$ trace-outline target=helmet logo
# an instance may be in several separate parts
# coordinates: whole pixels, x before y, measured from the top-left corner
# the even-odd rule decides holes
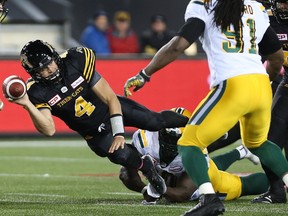
[[[23,64],[27,65],[31,70],[33,67],[33,66],[28,60],[26,55],[25,54],[21,54],[20,56],[20,60]]]
[[[83,53],[83,51],[82,47],[77,47],[76,50],[78,52]]]

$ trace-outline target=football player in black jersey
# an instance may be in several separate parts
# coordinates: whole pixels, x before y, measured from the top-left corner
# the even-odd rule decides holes
[[[37,130],[44,135],[51,136],[55,133],[55,128],[52,115],[61,119],[73,130],[79,133],[87,142],[90,148],[98,155],[102,157],[108,157],[111,162],[132,168],[141,170],[150,182],[160,194],[164,193],[166,189],[165,183],[161,176],[156,172],[152,159],[148,157],[141,158],[134,149],[125,144],[124,135],[124,125],[156,131],[166,127],[184,126],[188,120],[188,118],[169,110],[158,113],[151,111],[145,107],[131,100],[124,97],[116,96],[115,94],[103,77],[95,70],[95,62],[96,58],[94,52],[90,49],[83,47],[77,47],[69,49],[60,56],[50,44],[41,40],[35,40],[27,43],[21,50],[21,63],[25,70],[31,75],[32,79],[27,83],[28,87],[28,92],[24,97],[12,102],[22,105],[28,112]]]
[[[4,6],[7,0],[0,0],[0,23],[4,20],[8,13],[8,9],[5,7]],[[3,101],[0,99],[0,111],[3,109],[4,105]]]
[[[288,106],[288,40],[288,0],[258,0],[264,4],[268,10],[271,25],[277,34],[282,46],[284,53],[284,62],[283,66],[284,70],[283,76],[279,77],[275,80],[274,80],[272,85],[273,89],[277,89],[274,95],[273,99],[271,121],[270,129],[268,135],[268,139],[275,143],[282,149],[284,148],[285,153],[288,160],[288,135],[288,114],[287,110]],[[253,203],[286,203],[287,201],[286,192],[282,180],[278,177],[268,168],[262,164],[262,166],[269,180],[270,184],[269,190],[265,193],[257,197],[252,200]]]

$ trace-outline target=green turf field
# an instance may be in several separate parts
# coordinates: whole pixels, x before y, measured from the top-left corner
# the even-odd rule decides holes
[[[0,215],[43,215],[47,216],[64,215],[70,216],[79,215],[83,216],[90,215],[104,216],[115,215],[123,216],[132,215],[162,216],[179,215],[195,204],[195,202],[169,205],[163,203],[156,206],[142,206],[140,203],[142,199],[141,195],[130,191],[123,186],[118,178],[118,174],[119,166],[113,164],[106,159],[98,157],[87,147],[84,141],[76,139],[72,140],[54,139],[49,140],[37,139],[31,140],[0,140]],[[251,197],[244,197],[235,201],[225,202],[226,210],[225,215],[250,216],[258,215],[261,216],[288,215],[288,206],[283,204],[274,205],[260,204],[250,204]],[[255,166],[247,160],[242,160],[230,168],[230,172],[252,172],[261,170],[259,166]]]

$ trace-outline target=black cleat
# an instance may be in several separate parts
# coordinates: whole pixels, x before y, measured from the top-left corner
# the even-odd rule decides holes
[[[202,194],[199,199],[199,203],[196,206],[189,210],[190,211],[185,212],[183,216],[215,216],[220,215],[225,212],[225,208],[223,204],[216,194]]]
[[[160,195],[164,194],[166,192],[167,188],[164,180],[157,171],[154,164],[153,160],[150,155],[144,155],[142,158],[144,163],[150,167],[149,171],[145,172],[142,171],[143,175],[146,177],[149,182]]]
[[[255,203],[264,203],[268,204],[279,203],[286,203],[287,201],[287,199],[285,191],[282,192],[282,191],[278,193],[279,192],[275,193],[275,192],[273,193],[269,191],[265,192],[267,193],[262,194],[259,196],[255,198],[250,202]]]

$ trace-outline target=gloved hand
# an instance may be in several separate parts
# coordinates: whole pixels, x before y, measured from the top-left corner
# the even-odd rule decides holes
[[[137,91],[141,88],[143,87],[146,82],[150,81],[150,77],[146,74],[145,74],[144,70],[141,70],[137,75],[132,77],[127,80],[124,86],[124,95],[127,97],[132,95],[131,91],[129,89],[132,87],[136,87],[133,90],[133,92]]]

